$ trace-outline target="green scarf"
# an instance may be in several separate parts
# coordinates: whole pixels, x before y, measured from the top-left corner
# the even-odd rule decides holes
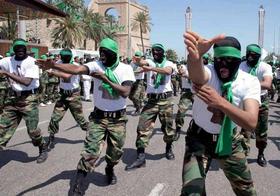
[[[252,51],[250,52],[254,52],[260,55],[261,55],[261,48],[256,44],[251,44],[247,46],[246,51],[248,52]],[[249,73],[254,76],[256,76],[256,69],[258,68],[260,61],[260,59],[257,64],[253,67],[250,69]]]
[[[160,85],[162,80],[165,80],[165,74],[163,74],[157,73],[156,78],[154,81],[154,88],[157,89]],[[155,62],[156,66],[157,67],[161,68],[165,65],[166,61],[166,57],[165,56],[161,64]]]
[[[250,69],[249,74],[254,75],[252,76],[256,76],[256,69],[258,68],[260,60],[255,66]]]
[[[109,38],[106,38],[102,40],[100,44],[100,47],[103,47],[108,49],[116,53],[117,55],[117,61],[111,67],[107,67],[105,71],[105,74],[108,79],[112,82],[118,84],[119,82],[116,77],[114,73],[112,72],[115,70],[119,63],[118,47],[117,43],[113,40]],[[107,90],[107,91],[110,95],[110,96],[114,97],[118,97],[119,96],[118,92],[111,87],[108,83],[103,82],[102,85],[103,88]]]
[[[233,125],[232,120],[227,116],[225,114],[221,128],[220,132],[219,137],[215,151],[219,156],[223,156],[230,155],[232,152],[232,143]],[[226,99],[231,103],[233,102],[232,83],[234,81],[231,81],[226,83],[221,86],[222,92],[226,92],[227,94],[227,95]]]

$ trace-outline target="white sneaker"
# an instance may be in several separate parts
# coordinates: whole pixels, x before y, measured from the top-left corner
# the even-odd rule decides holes
[[[47,104],[48,105],[52,104],[52,102],[50,101],[48,101]]]
[[[46,107],[46,104],[42,103],[40,103],[41,108],[42,107]]]

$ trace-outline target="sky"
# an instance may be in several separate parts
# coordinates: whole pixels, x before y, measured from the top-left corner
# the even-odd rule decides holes
[[[185,28],[185,16],[186,8],[190,6],[192,13],[192,31],[194,31],[206,38],[211,38],[219,34],[223,33],[229,36],[234,36],[240,41],[242,48],[242,54],[245,54],[246,46],[249,44],[258,42],[258,12],[260,5],[264,5],[265,13],[264,47],[267,51],[274,52],[274,31],[275,33],[275,51],[278,52],[279,48],[280,37],[279,33],[280,29],[280,0],[199,0],[137,0],[138,3],[145,5],[149,7],[152,26],[151,27],[151,43],[161,43],[168,49],[172,49],[176,51],[179,57],[185,57],[185,46],[183,42],[183,35]]]

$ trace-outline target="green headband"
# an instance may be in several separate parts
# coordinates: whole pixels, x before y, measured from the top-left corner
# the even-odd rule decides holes
[[[253,52],[254,52],[261,55],[261,48],[254,44],[250,44],[252,45],[248,45],[246,49],[248,53],[250,51]]]
[[[71,51],[67,50],[61,50],[60,53],[61,56],[72,56],[73,55]]]
[[[19,45],[23,46],[27,46],[27,42],[23,40],[17,40],[15,41],[14,41],[13,45],[13,49],[15,46],[19,46]]]
[[[239,58],[240,60],[241,56],[241,51],[239,49],[229,46],[221,46],[214,48],[214,56],[215,58],[224,57],[232,57]]]
[[[163,45],[161,44],[160,44],[156,43],[158,44],[154,44],[152,45],[152,49],[155,48],[161,48],[164,52],[165,50],[165,49]]]
[[[44,60],[48,59],[47,58],[47,56],[45,55],[41,55],[40,58]]]
[[[136,51],[134,56],[138,57],[142,57],[143,55],[144,54],[140,51]]]
[[[109,38],[106,38],[102,40],[100,44],[100,47],[102,47],[110,50],[117,54],[118,54],[118,46],[117,42]]]

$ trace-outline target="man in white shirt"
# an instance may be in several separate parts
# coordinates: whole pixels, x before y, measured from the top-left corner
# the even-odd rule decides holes
[[[143,58],[143,56],[142,52],[138,51],[136,51],[131,63],[132,68],[134,72],[136,81],[133,84],[129,97],[133,103],[136,110],[131,114],[134,115],[139,115],[141,110],[143,101],[145,94],[144,80],[144,76],[145,74],[143,70],[137,63],[141,61],[139,60]]]
[[[69,109],[72,115],[83,131],[87,131],[88,127],[88,123],[84,117],[83,110],[80,93],[80,75],[73,75],[66,73],[53,69],[50,70],[47,70],[47,72],[60,79],[60,92],[59,90],[60,95],[58,100],[56,101],[51,118],[48,128],[49,135],[48,146],[52,150],[55,146],[55,135],[59,130],[59,123],[63,118],[68,109]],[[68,64],[70,63],[76,66],[80,66],[76,62],[72,62],[73,55],[71,49],[64,49],[60,51],[61,60],[57,62],[63,64]]]
[[[273,76],[272,71],[272,67],[268,64],[260,60],[261,54],[261,48],[256,44],[251,44],[247,46],[246,53],[246,61],[241,63],[239,69],[240,69],[252,75],[257,77],[260,83],[261,91],[261,105],[259,109],[258,124],[255,130],[256,136],[256,146],[258,149],[258,155],[257,162],[260,166],[264,167],[268,164],[264,156],[264,151],[267,145],[268,118],[269,106],[269,101],[268,90],[271,89],[272,82]],[[250,137],[253,130],[248,130],[242,129],[242,132],[247,141],[248,152],[250,148]]]
[[[105,159],[107,163],[105,170],[108,184],[115,184],[117,181],[113,168],[119,161],[123,153],[122,148],[125,142],[127,117],[126,116],[126,99],[130,93],[131,87],[135,79],[133,71],[131,67],[119,62],[119,51],[117,43],[114,40],[106,38],[101,41],[99,50],[100,54],[100,61],[90,62],[84,65],[77,66],[66,64],[55,64],[50,61],[40,61],[41,66],[47,68],[54,68],[67,73],[74,74],[87,74],[93,76],[94,80],[94,111],[89,115],[90,124],[84,144],[84,149],[81,154],[82,157],[79,162],[77,168],[77,173],[73,190],[75,195],[83,195],[83,184],[88,172],[94,172],[95,164],[101,153],[104,140],[107,141],[107,147]]]
[[[188,60],[188,66],[189,76],[193,84],[193,88],[195,93],[193,107],[193,119],[190,124],[186,137],[186,144],[183,171],[182,175],[183,179],[182,195],[206,195],[205,188],[205,178],[213,158],[218,160],[236,195],[256,195],[251,174],[243,148],[244,138],[237,130],[237,125],[252,131],[257,125],[258,112],[260,101],[260,84],[256,77],[254,77],[238,69],[241,62],[241,46],[237,39],[220,35],[210,40],[205,39],[194,32],[187,31],[184,36],[187,49],[189,53]],[[210,48],[214,43],[214,65],[204,66],[202,63],[202,57]]]
[[[35,63],[35,59],[27,55],[27,42],[22,39],[16,39],[13,43],[13,48],[15,55],[11,57],[7,57],[1,60],[0,61],[0,75],[6,76],[9,80],[11,88],[9,94],[9,99],[6,100],[4,109],[0,119],[0,149],[4,148],[12,137],[16,130],[22,118],[24,119],[26,123],[27,131],[32,141],[32,144],[39,147],[39,155],[37,158],[37,163],[41,163],[45,161],[48,157],[47,152],[47,147],[43,138],[41,134],[41,131],[38,127],[39,117],[38,104],[39,72],[39,68]]]
[[[149,59],[140,61],[140,65],[147,75],[147,89],[146,91],[148,100],[141,112],[137,129],[137,137],[136,141],[137,153],[137,160],[130,165],[126,166],[126,170],[130,170],[145,166],[146,162],[145,155],[145,149],[148,145],[150,137],[152,133],[153,129],[157,117],[158,115],[161,123],[161,129],[164,135],[163,139],[166,144],[166,148],[165,155],[168,160],[176,159],[172,150],[172,144],[175,138],[175,131],[172,127],[173,121],[173,106],[171,80],[171,75],[173,71],[173,63],[167,60],[166,61],[164,45],[160,44],[154,44],[152,47],[153,60]]]

